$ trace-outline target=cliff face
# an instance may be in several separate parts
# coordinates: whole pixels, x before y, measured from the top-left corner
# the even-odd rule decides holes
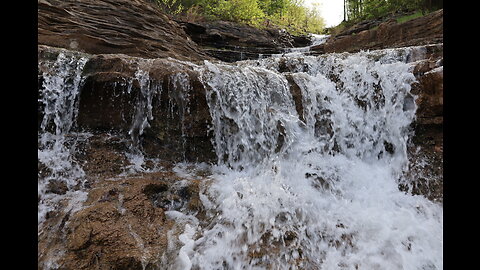
[[[38,0],[38,44],[65,48],[92,54],[111,54],[120,53],[132,56],[151,58],[171,57],[177,59],[195,61],[211,58],[200,50],[195,43],[191,41],[179,25],[170,19],[147,1],[135,0]]]
[[[197,61],[207,59],[218,59],[230,62],[248,59],[257,59],[260,54],[267,55],[281,53],[283,48],[295,46],[306,46],[309,41],[307,37],[295,37],[277,29],[260,30],[249,26],[224,21],[191,23],[171,20],[150,2],[139,0],[82,0],[76,1],[38,0],[38,44],[59,47],[94,54],[115,54],[120,53],[132,56],[148,58],[157,58],[170,57],[181,60]]]

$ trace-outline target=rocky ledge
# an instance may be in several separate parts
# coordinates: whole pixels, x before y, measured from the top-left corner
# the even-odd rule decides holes
[[[424,16],[401,23],[397,23],[396,19],[390,19],[383,22],[376,22],[370,23],[366,22],[360,23],[354,28],[338,34],[328,39],[326,43],[312,47],[312,51],[317,54],[340,52],[356,52],[362,50],[371,50],[400,47],[425,45],[430,44],[443,43],[443,8]]]
[[[172,59],[143,59],[120,54],[97,55],[86,55],[88,59],[82,73],[84,80],[80,90],[77,123],[77,130],[94,134],[117,133],[137,144],[147,157],[173,162],[183,161],[200,162],[216,162],[216,157],[212,143],[211,118],[206,98],[206,91],[193,64]],[[414,124],[415,135],[412,146],[412,153],[428,153],[429,158],[439,159],[442,163],[443,139],[442,129],[443,123],[443,45],[420,46],[408,56],[413,71],[418,81],[413,87],[412,93],[417,95],[417,119]],[[60,53],[81,56],[77,53],[66,50],[39,45],[39,58],[41,63],[39,71],[39,87],[48,75],[42,68],[48,69]],[[294,82],[290,80],[290,88],[298,109],[302,107],[301,98]],[[437,168],[429,173],[442,180],[442,166],[433,166]],[[292,67],[280,64],[278,71],[288,73]],[[140,125],[148,116],[149,128],[144,128]],[[42,118],[43,107],[39,107],[39,126]],[[441,197],[441,192],[435,198]],[[304,113],[299,111],[300,117]]]
[[[154,58],[170,57],[180,60],[196,61],[207,59],[217,59],[229,62],[248,59],[258,59],[260,55],[268,55],[281,53],[283,48],[305,46],[310,42],[307,36],[293,36],[282,30],[273,28],[262,30],[245,25],[225,21],[207,22],[185,22],[172,20],[149,1],[135,0],[80,0],[76,1],[38,0],[38,44],[65,48],[92,54],[124,54],[137,57]]]
[[[202,22],[185,22],[179,21],[186,33],[196,43],[203,48],[206,53],[213,57],[226,62],[232,62],[250,59],[257,59],[261,57],[267,57],[273,54],[279,54],[284,52],[285,48],[300,47],[308,46],[311,42],[309,36],[294,36],[281,29],[273,28],[259,29],[246,25],[224,21]]]
[[[92,54],[113,54],[120,53],[132,56],[151,58],[172,57],[176,59],[194,61],[212,58],[206,54],[189,38],[178,24],[170,19],[149,1],[135,0],[38,0],[38,44],[59,47]]]

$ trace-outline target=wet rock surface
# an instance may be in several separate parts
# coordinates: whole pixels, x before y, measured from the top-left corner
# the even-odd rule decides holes
[[[172,59],[154,59],[148,60],[117,54],[110,55],[90,55],[83,72],[85,79],[81,90],[77,123],[77,130],[96,134],[107,133],[119,134],[123,141],[121,148],[116,152],[102,153],[97,141],[92,141],[90,146],[98,148],[97,157],[90,156],[89,158],[99,160],[107,160],[111,163],[108,168],[85,168],[99,174],[118,174],[126,162],[124,157],[117,156],[119,152],[129,148],[129,141],[136,139],[143,152],[147,157],[160,159],[171,162],[183,161],[214,162],[216,158],[212,145],[211,118],[205,95],[205,90],[192,66]],[[421,155],[428,159],[439,160],[434,163],[443,164],[443,45],[429,45],[418,51],[407,56],[417,81],[412,87],[412,92],[415,96],[407,107],[416,104],[417,108],[416,120],[413,124],[414,135],[411,142],[421,149]],[[143,98],[139,79],[136,74],[140,68],[148,70],[149,89],[158,88],[151,97],[152,117],[149,121],[150,126],[140,135],[138,130],[132,129],[138,111],[139,101]],[[297,67],[289,67],[285,61],[280,61],[279,72],[285,72],[298,114],[303,117],[303,108],[301,92],[289,73]],[[46,61],[53,59],[63,50],[39,45],[39,59]],[[330,134],[329,123],[319,118],[316,133],[327,136]],[[442,169],[427,173],[442,182]],[[419,155],[411,149],[410,154],[414,158]],[[53,188],[52,192],[64,192],[57,188]]]
[[[189,211],[198,211],[201,207],[201,203],[198,198],[198,190],[199,180],[182,179],[171,172],[145,174],[135,177],[127,177],[115,180],[108,180],[104,179],[93,184],[88,194],[88,198],[78,211],[65,213],[60,210],[50,215],[45,224],[39,232],[39,269],[161,269],[161,262],[168,245],[167,232],[172,228],[174,221],[165,219],[165,211],[174,209],[185,208]],[[187,182],[179,188],[172,186],[182,180]]]
[[[432,46],[427,52],[425,59],[417,61],[412,64],[413,68],[413,72],[417,79],[417,81],[412,87],[411,93],[416,95],[415,102],[417,106],[416,119],[412,124],[414,133],[407,151],[409,155],[410,163],[405,177],[408,183],[401,182],[399,186],[401,190],[412,192],[412,194],[423,195],[434,201],[443,202],[443,49],[440,47]]]
[[[86,132],[105,132],[122,133],[125,139],[134,139],[148,156],[161,158],[172,161],[215,161],[215,154],[210,141],[212,135],[208,130],[211,120],[205,97],[205,90],[193,68],[187,64],[171,59],[154,59],[148,60],[121,55],[112,54],[110,55],[90,55],[82,74],[84,78],[80,91],[77,125],[78,130]],[[46,46],[39,46],[39,60],[48,62],[61,52],[69,55],[70,51]],[[149,127],[142,135],[135,123],[147,117],[150,105],[152,116]],[[140,69],[149,71],[145,76],[148,86],[140,85],[140,79],[135,73]],[[42,118],[40,110],[40,122]]]

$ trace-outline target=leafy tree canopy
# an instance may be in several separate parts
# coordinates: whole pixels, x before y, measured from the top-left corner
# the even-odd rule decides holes
[[[224,20],[243,23],[260,28],[271,26],[276,26],[285,29],[291,33],[297,34],[316,33],[321,33],[325,26],[324,20],[320,15],[318,6],[313,8],[308,8],[303,5],[303,0],[153,0],[166,12],[171,15],[183,17],[188,19],[195,20],[200,18],[210,20]]]
[[[399,12],[421,11],[424,13],[436,9],[443,8],[443,0],[344,0],[345,10],[345,15],[347,20],[357,20],[378,18],[392,13]]]

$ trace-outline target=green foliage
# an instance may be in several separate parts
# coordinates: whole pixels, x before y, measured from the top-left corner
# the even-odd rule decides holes
[[[224,20],[239,22],[243,22],[255,25],[259,25],[260,21],[265,15],[258,5],[256,0],[228,0],[230,1],[222,0],[203,0],[204,7],[204,11],[206,15],[212,18],[216,18]]]
[[[387,14],[391,9],[388,1],[382,0],[365,0],[361,9],[360,13],[353,16],[351,17],[362,17],[365,19],[371,19],[381,17]]]
[[[288,0],[258,0],[258,4],[259,6],[266,15],[271,16],[277,14],[277,13],[282,14],[287,11],[288,5],[292,2]]]
[[[158,5],[167,13],[171,14],[176,15],[180,13],[184,10],[184,6],[181,1],[183,0],[154,0],[154,2]]]
[[[203,20],[204,16],[201,7],[198,5],[193,5],[186,9],[183,15],[183,19],[186,21],[190,22],[194,22],[198,21]]]
[[[158,4],[166,13],[177,16],[181,16],[188,21],[192,21],[199,18],[204,18],[208,20],[224,20],[248,24],[257,27],[275,26],[286,29],[292,33],[321,33],[324,28],[324,21],[317,8],[310,9],[303,6],[303,0],[151,0]]]
[[[372,19],[382,17],[388,14],[391,14],[399,12],[403,12],[422,11],[423,14],[427,10],[443,7],[443,1],[433,1],[436,5],[432,6],[432,0],[345,0],[346,13],[348,20],[353,20]]]
[[[315,7],[311,9],[308,9],[301,5],[301,2],[295,2],[298,4],[291,3],[281,12],[273,14],[270,18],[274,24],[281,27],[294,34],[321,33],[325,26],[324,19],[320,15],[318,8],[319,7]]]

